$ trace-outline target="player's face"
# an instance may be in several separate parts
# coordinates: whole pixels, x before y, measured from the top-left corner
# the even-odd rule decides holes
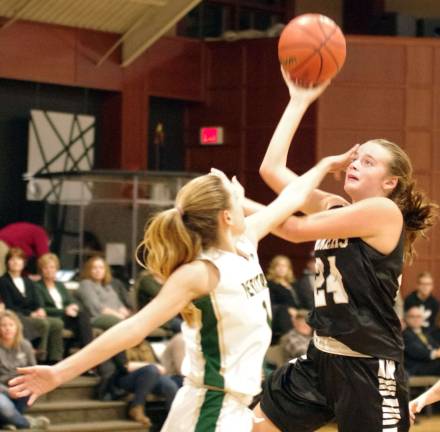
[[[387,186],[389,183],[388,167],[391,157],[390,153],[383,147],[373,141],[364,143],[360,146],[356,155],[352,162],[347,169],[345,179],[344,189],[354,202],[366,198],[380,196],[387,196],[390,192]]]
[[[231,204],[230,213],[232,221],[231,227],[234,234],[239,235],[243,234],[245,230],[245,219],[243,207],[243,194],[239,187],[231,182],[227,186],[230,193],[230,200]]]

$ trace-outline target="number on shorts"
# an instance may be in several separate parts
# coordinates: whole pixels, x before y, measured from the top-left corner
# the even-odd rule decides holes
[[[322,307],[327,305],[326,298],[326,293],[332,294],[334,303],[337,304],[349,303],[348,295],[344,287],[341,274],[336,265],[336,256],[328,256],[329,272],[328,276],[324,279],[324,264],[320,258],[316,258],[316,269],[317,275],[315,281],[315,307]]]

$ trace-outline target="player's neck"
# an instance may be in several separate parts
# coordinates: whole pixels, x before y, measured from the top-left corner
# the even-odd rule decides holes
[[[222,250],[230,252],[237,253],[236,245],[237,239],[237,237],[233,235],[231,231],[229,230],[228,230],[223,232],[218,235],[218,240],[215,245],[216,248]]]

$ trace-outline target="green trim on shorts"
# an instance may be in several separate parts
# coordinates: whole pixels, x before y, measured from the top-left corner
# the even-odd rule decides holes
[[[195,427],[194,432],[214,432],[220,415],[224,399],[226,394],[221,391],[207,390],[205,394],[204,401],[201,407],[198,419]]]
[[[201,310],[202,324],[200,332],[201,336],[201,348],[205,361],[204,384],[222,389],[224,388],[224,377],[220,374],[221,364],[221,357],[218,328],[218,321],[214,311],[212,301],[210,295],[202,298],[198,299],[193,302],[196,307]]]

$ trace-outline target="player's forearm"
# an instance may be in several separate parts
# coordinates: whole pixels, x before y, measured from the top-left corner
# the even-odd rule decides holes
[[[266,207],[262,204],[245,197],[243,207],[245,215],[248,216],[253,214],[265,208]]]
[[[57,372],[60,383],[66,382],[112,357],[118,353],[131,347],[141,342],[144,336],[144,332],[138,331],[135,321],[135,317],[123,321],[108,330],[81,350],[69,357],[56,364],[54,367]]]
[[[287,168],[287,157],[292,139],[309,104],[307,101],[299,100],[290,100],[275,130],[263,160],[260,167],[260,174],[265,181],[274,191],[278,193],[291,181],[296,177],[295,173]]]
[[[330,163],[328,159],[324,159],[301,176],[295,179],[286,186],[275,200],[266,207],[262,206],[261,209],[248,218],[249,227],[255,234],[257,239],[260,239],[268,233],[273,231],[293,213],[299,210],[304,205],[310,194],[319,184],[327,173],[330,168]],[[255,203],[253,206],[256,209]]]
[[[427,391],[426,405],[427,405],[440,401],[440,382],[439,380],[436,384]]]

